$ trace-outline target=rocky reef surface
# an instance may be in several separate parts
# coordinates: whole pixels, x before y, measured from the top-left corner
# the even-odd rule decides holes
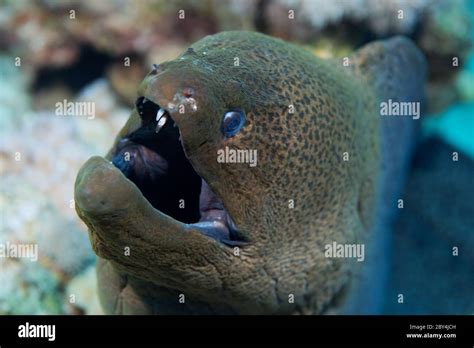
[[[0,314],[53,314],[82,312],[89,313],[101,313],[95,293],[95,278],[92,274],[95,261],[95,257],[91,249],[85,228],[77,217],[74,209],[73,194],[74,181],[79,168],[91,155],[107,152],[112,137],[121,127],[128,115],[127,109],[117,107],[116,99],[106,80],[100,79],[92,83],[78,93],[76,100],[86,99],[96,103],[96,119],[90,119],[80,116],[59,116],[52,110],[33,111],[21,71],[5,61],[12,58],[2,57],[1,72],[3,82],[0,86],[1,123],[0,146],[0,210],[1,214],[0,243],[37,244],[38,261],[22,258],[0,258]]]

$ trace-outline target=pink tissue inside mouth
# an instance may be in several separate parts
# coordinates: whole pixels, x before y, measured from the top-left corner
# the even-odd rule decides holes
[[[143,145],[130,142],[125,142],[117,153],[117,155],[123,158],[124,165],[134,172],[135,177],[140,180],[143,180],[147,178],[150,180],[155,180],[167,174],[169,166],[168,161],[157,153]]]

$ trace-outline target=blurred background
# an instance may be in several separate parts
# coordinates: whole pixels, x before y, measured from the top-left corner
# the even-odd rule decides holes
[[[0,314],[101,314],[96,292],[95,257],[90,246],[85,227],[75,214],[73,198],[74,181],[79,168],[92,155],[104,155],[127,118],[136,96],[137,87],[153,63],[173,59],[190,44],[206,35],[225,30],[249,30],[258,31],[302,45],[322,57],[342,57],[371,40],[402,34],[413,39],[429,60],[429,75],[427,88],[428,110],[421,120],[424,138],[416,155],[404,200],[414,209],[406,209],[401,213],[392,242],[389,288],[385,306],[386,313],[420,314],[447,313],[474,313],[474,229],[473,188],[474,166],[474,0],[192,0],[172,1],[146,0],[62,1],[46,0],[30,1],[0,1],[0,243],[37,243],[39,250],[38,262],[17,258],[0,258]],[[55,115],[55,103],[65,100],[95,102],[95,118]],[[460,153],[457,167],[447,167],[445,160],[455,152]],[[401,306],[395,301],[399,293],[405,293],[405,305]],[[452,257],[451,248],[459,245],[459,258]],[[434,274],[427,281],[423,274]]]

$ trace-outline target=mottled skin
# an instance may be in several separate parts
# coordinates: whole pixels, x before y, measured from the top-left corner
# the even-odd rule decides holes
[[[333,309],[337,311],[348,292],[357,285],[361,264],[352,259],[328,258],[324,257],[324,245],[332,243],[363,243],[368,241],[374,222],[375,202],[380,174],[380,135],[376,85],[373,75],[355,66],[355,62],[363,62],[373,49],[369,47],[354,56],[350,66],[343,66],[343,60],[325,61],[296,46],[259,34],[244,32],[225,32],[201,39],[176,60],[162,64],[145,78],[138,93],[167,109],[179,128],[185,153],[194,168],[223,202],[242,234],[251,243],[241,247],[239,256],[234,256],[234,250],[155,210],[143,197],[138,188],[104,158],[94,157],[85,164],[78,175],[75,191],[77,213],[89,227],[93,248],[100,257],[98,272],[101,300],[107,313],[222,313],[226,314],[321,313]],[[257,149],[258,165],[252,168],[245,164],[224,164],[216,162],[216,151],[226,146],[237,149]],[[220,131],[222,116],[231,108],[240,108],[246,112],[246,125],[235,137],[225,138]],[[117,141],[139,126],[140,120],[135,109],[129,121],[118,136]],[[175,107],[180,104],[185,105],[185,114],[180,114]],[[177,303],[181,293],[186,295],[186,304]],[[125,246],[130,247],[130,256],[124,256]],[[290,294],[294,295],[294,304],[288,301]],[[294,208],[289,208],[289,200],[294,200]],[[343,160],[347,151],[350,160]],[[237,56],[240,64],[234,65]]]

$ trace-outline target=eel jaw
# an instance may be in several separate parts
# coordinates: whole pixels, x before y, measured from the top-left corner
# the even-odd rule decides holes
[[[95,156],[89,159],[80,169],[75,184],[75,207],[78,214],[88,227],[90,240],[95,253],[101,258],[109,261],[114,270],[126,277],[136,278],[180,294],[189,294],[190,304],[194,299],[200,303],[206,303],[217,311],[221,308],[244,313],[262,313],[275,310],[272,300],[268,298],[273,282],[267,278],[259,287],[247,287],[249,279],[261,279],[261,268],[258,264],[260,259],[255,257],[254,244],[241,250],[244,257],[235,254],[235,250],[207,235],[195,224],[183,223],[164,214],[153,207],[134,183],[126,178],[111,162],[102,157]],[[150,299],[155,295],[149,293]],[[102,284],[106,287],[111,285]]]
[[[220,206],[218,197],[207,192],[207,185],[194,171],[184,170],[184,179],[178,175],[183,163],[192,167],[187,159],[176,155],[183,151],[179,139],[170,143],[180,146],[164,146],[162,151],[148,146],[143,145],[149,134],[147,127],[153,127],[152,139],[158,139],[158,145],[169,140],[166,136],[176,137],[176,129],[168,121],[159,134],[159,138],[155,138],[156,118],[149,124],[145,122],[139,129],[129,124],[128,129],[134,129],[123,142],[117,144],[106,158],[95,156],[91,158],[81,167],[76,178],[74,194],[76,212],[88,227],[90,240],[95,253],[100,257],[109,261],[119,271],[166,288],[192,293],[204,301],[234,303],[236,295],[232,296],[223,292],[223,284],[228,282],[235,283],[242,277],[251,278],[252,267],[247,259],[235,256],[232,246],[249,244],[232,231],[238,231],[231,219]],[[193,193],[186,199],[184,212],[166,205],[171,201],[162,197],[161,193],[174,195],[175,190],[186,193],[189,188],[185,183],[190,183]],[[119,169],[110,160],[125,149],[129,150],[130,158],[134,158],[137,162],[126,162],[129,166]],[[165,181],[165,185],[157,185],[156,178]],[[182,212],[179,220],[172,216]],[[169,158],[182,160],[179,164]],[[132,175],[145,174],[136,178]],[[154,195],[160,187],[159,195]],[[169,214],[161,210],[169,209]],[[154,205],[164,209],[156,209]],[[169,132],[169,127],[175,131]]]
[[[225,208],[223,203],[200,176],[196,172],[187,158],[182,147],[180,131],[167,111],[144,97],[139,97],[136,103],[136,107],[141,119],[141,127],[119,141],[115,149],[112,153],[112,164],[122,172],[126,178],[134,183],[153,207],[170,218],[186,224],[192,229],[226,246],[243,246],[249,244],[239,232],[232,218]]]
[[[137,277],[170,287],[181,288],[188,276],[186,270],[192,270],[196,267],[205,267],[210,263],[216,267],[233,267],[238,260],[230,256],[232,249],[204,235],[192,225],[179,222],[156,209],[147,201],[134,183],[126,178],[114,165],[102,157],[93,156],[80,168],[75,185],[75,207],[79,216],[89,228],[89,236],[94,250],[98,256],[111,261],[121,270]]]

